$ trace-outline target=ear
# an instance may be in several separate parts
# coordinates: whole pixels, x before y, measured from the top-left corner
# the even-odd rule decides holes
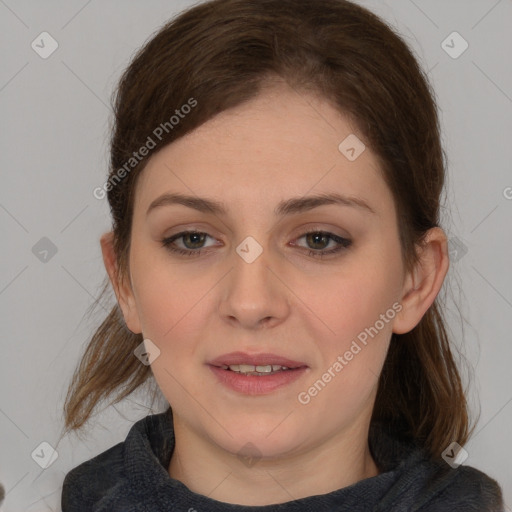
[[[402,292],[402,298],[400,302],[402,309],[395,318],[393,325],[393,332],[397,334],[403,334],[412,330],[420,321],[434,301],[442,286],[449,267],[448,245],[446,235],[441,228],[436,227],[429,230],[419,250],[419,260],[413,270],[407,274]]]
[[[131,283],[127,281],[126,277],[120,280],[117,259],[113,243],[113,232],[108,232],[101,236],[100,241],[104,264],[108,274],[118,302],[123,314],[127,326],[134,334],[138,334],[142,332],[140,319],[137,311],[135,299],[132,288]]]

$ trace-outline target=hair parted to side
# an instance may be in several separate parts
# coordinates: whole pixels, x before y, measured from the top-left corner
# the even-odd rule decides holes
[[[255,97],[275,78],[283,80],[297,91],[314,93],[326,99],[343,114],[348,115],[380,160],[384,178],[394,197],[404,264],[408,271],[417,261],[417,249],[428,229],[439,225],[440,200],[445,178],[444,159],[435,99],[427,79],[407,45],[392,29],[371,12],[346,0],[257,0],[211,0],[189,9],[169,22],[139,50],[121,78],[114,100],[115,124],[112,132],[110,178],[116,174],[156,129],[193,97],[198,104],[170,130],[165,131],[155,151],[176,140],[222,112]],[[459,373],[452,353],[438,297],[416,327],[407,334],[393,335],[380,379],[372,421],[382,421],[412,437],[436,457],[454,440],[463,446],[470,435],[467,403]],[[142,334],[133,334],[127,328],[117,304],[94,334],[72,379],[64,405],[66,433],[82,428],[99,402],[115,394],[114,404],[129,395],[152,376],[150,367],[142,365],[132,352],[143,341]],[[150,157],[151,153],[108,190],[120,279],[127,275],[134,195],[138,177]]]

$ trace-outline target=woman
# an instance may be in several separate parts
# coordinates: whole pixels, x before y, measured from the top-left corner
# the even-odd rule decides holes
[[[470,430],[466,401],[444,325],[442,310],[436,299],[449,267],[446,235],[439,225],[440,196],[444,185],[444,166],[435,101],[427,81],[406,44],[384,23],[364,8],[343,0],[214,0],[195,6],[167,24],[140,50],[122,77],[116,97],[109,178],[94,194],[109,197],[114,227],[101,238],[104,263],[118,302],[91,340],[65,402],[67,430],[82,428],[98,401],[115,393],[120,400],[152,377],[171,407],[135,423],[126,440],[71,471],[64,480],[62,511],[209,510],[314,511],[371,510],[504,510],[498,483],[477,470],[461,464]]]

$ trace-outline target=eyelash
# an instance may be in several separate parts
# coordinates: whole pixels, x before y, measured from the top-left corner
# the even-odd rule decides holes
[[[320,258],[347,250],[352,244],[351,240],[341,237],[329,232],[318,230],[312,230],[314,231],[309,231],[297,238],[300,239],[312,234],[326,236],[338,244],[335,248],[327,250],[308,250],[308,255],[312,257]],[[192,250],[194,249],[185,250],[171,246],[175,241],[187,235],[193,234],[210,236],[206,233],[197,231],[185,231],[161,240],[162,246],[171,252],[174,253],[185,256],[195,257],[200,256],[205,249]]]

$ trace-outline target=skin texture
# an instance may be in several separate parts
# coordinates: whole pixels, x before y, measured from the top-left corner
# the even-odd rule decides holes
[[[449,266],[445,232],[436,227],[429,232],[418,266],[409,274],[403,268],[394,202],[370,146],[352,163],[337,148],[348,135],[358,133],[348,120],[323,99],[277,84],[246,104],[223,113],[152,156],[137,185],[129,263],[129,278],[118,284],[111,232],[101,238],[104,261],[129,329],[151,340],[162,353],[151,365],[157,382],[173,409],[176,445],[168,473],[196,492],[224,502],[251,505],[266,505],[329,492],[379,474],[368,447],[368,430],[380,374],[392,333],[409,332],[420,320],[439,292]],[[249,396],[227,389],[205,363],[233,350],[255,354],[269,352],[308,364],[307,372],[296,381],[267,395]],[[402,308],[306,405],[298,400],[350,347],[357,335],[377,322],[396,302]],[[374,211],[332,204],[285,216],[275,216],[274,209],[283,200],[333,192],[363,199]],[[161,206],[146,215],[149,205],[163,193],[179,193],[222,201],[227,211],[225,215],[200,212],[182,205]],[[188,229],[208,233],[203,242],[185,237],[174,242],[181,250],[204,246],[200,256],[184,256],[170,252],[160,241]],[[336,241],[303,236],[309,231],[326,231],[352,240],[351,246],[321,259],[308,253],[337,247]],[[254,238],[264,251],[253,263],[246,263],[235,250],[248,235]],[[252,464],[238,455],[253,456]]]

